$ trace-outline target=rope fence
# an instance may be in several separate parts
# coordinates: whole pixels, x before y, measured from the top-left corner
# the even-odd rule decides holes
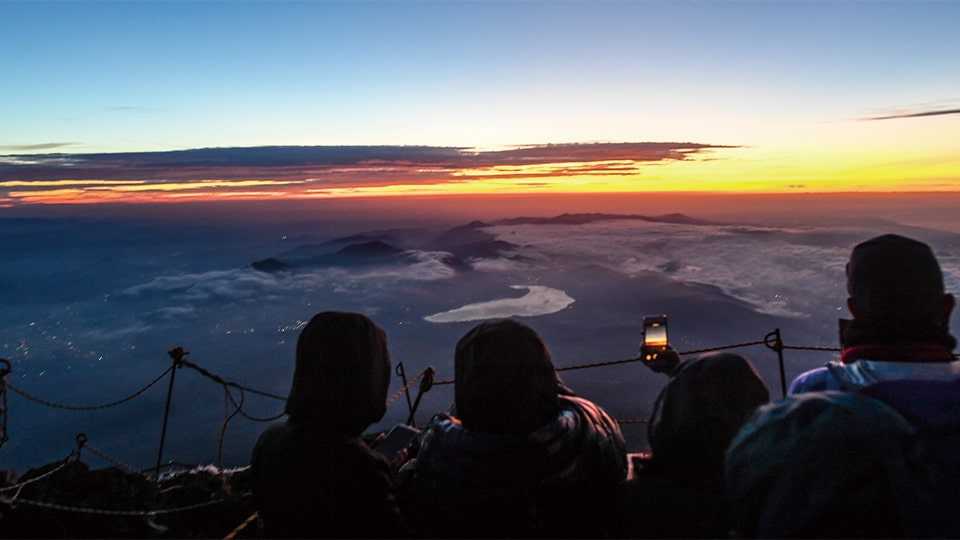
[[[74,459],[74,454],[72,454],[66,458],[57,466],[49,471],[24,481],[0,488],[0,493],[6,493],[4,492],[19,490],[29,485],[40,481],[52,476],[70,464]]]
[[[13,502],[17,504],[23,504],[46,509],[76,513],[110,516],[139,517],[151,517],[161,515],[171,514],[194,510],[226,502],[227,499],[217,499],[193,504],[170,508],[135,510],[127,510],[105,509],[61,504],[20,498]]]
[[[7,387],[6,378],[12,368],[11,364],[8,360],[0,358],[0,446],[1,448],[8,439],[7,422],[7,412],[8,408],[7,401]]]
[[[254,522],[259,518],[259,512],[255,512],[252,514],[225,536],[223,540],[233,540],[247,527]]]
[[[270,422],[285,416],[284,410],[275,415],[259,417],[245,411],[247,393],[286,403],[286,397],[229,380],[187,359],[188,352],[179,347],[168,352],[173,361],[171,365],[141,388],[122,398],[102,404],[80,405],[59,402],[37,396],[10,383],[7,379],[12,370],[11,362],[0,357],[0,446],[8,439],[7,422],[9,411],[7,400],[7,389],[30,402],[55,409],[73,411],[95,411],[115,407],[135,400],[169,375],[169,383],[156,467],[140,470],[89,444],[84,433],[76,436],[77,447],[56,467],[35,477],[0,488],[0,493],[16,492],[11,499],[0,498],[6,504],[22,504],[50,510],[110,516],[147,517],[188,511],[223,503],[228,499],[218,499],[172,508],[144,509],[104,509],[17,498],[24,487],[51,477],[78,459],[84,449],[111,465],[128,473],[155,477],[159,483],[162,470],[169,466],[190,466],[173,462],[162,464],[162,458],[176,371],[186,367],[224,389],[224,418],[219,431],[217,454],[217,464],[222,467],[224,442],[230,422],[239,416],[254,422]],[[434,369],[429,366],[408,380],[403,363],[398,363],[396,373],[403,384],[385,400],[388,408],[405,397],[409,414],[407,423],[414,426],[414,418],[422,398],[432,387],[454,384],[454,379],[436,380]],[[783,351],[840,352],[837,347],[788,345],[783,342],[780,330],[776,329],[759,340],[677,352],[680,357],[764,345],[778,355],[781,389],[785,396],[786,385],[783,361]],[[569,365],[555,368],[560,372],[642,363],[643,359],[638,356],[620,360]],[[647,418],[622,418],[616,420],[619,425],[648,424]],[[256,519],[257,514],[253,514],[227,537],[233,537]],[[413,388],[419,389],[415,399],[410,395]]]
[[[133,466],[113,457],[106,453],[87,443],[84,447],[86,451],[94,455],[109,464],[128,473],[136,475],[142,475],[142,472],[138,470]]]
[[[28,400],[50,408],[74,411],[92,411],[105,409],[115,407],[133,400],[139,397],[156,384],[172,371],[172,367],[165,370],[158,376],[150,382],[133,393],[123,398],[108,403],[93,405],[72,405],[53,401],[39,397],[27,392],[8,382],[6,383],[6,387],[22,397]]]

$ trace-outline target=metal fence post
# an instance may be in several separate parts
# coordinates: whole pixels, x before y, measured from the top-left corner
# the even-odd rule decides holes
[[[427,367],[424,371],[420,382],[417,396],[411,408],[409,417],[406,423],[410,426],[415,427],[415,414],[418,407],[424,394],[432,388],[434,382],[435,370],[431,367]]]
[[[173,369],[171,369],[166,400],[159,444],[155,473],[157,481],[159,484],[161,467],[169,416],[173,393],[176,372],[181,365],[188,352],[181,347],[177,347],[167,352],[173,361]]]
[[[767,334],[764,338],[764,344],[769,348],[777,353],[778,357],[781,392],[782,398],[786,397],[787,393],[784,362],[784,345],[783,343],[780,329],[776,328],[775,330]]]
[[[413,410],[414,410],[411,398],[409,388],[409,384],[406,375],[404,366],[402,362],[399,362],[396,367],[395,370],[396,373],[401,379],[406,400],[408,407],[408,412],[412,414]]]
[[[6,377],[11,372],[12,368],[10,361],[0,357],[0,448],[8,441],[7,423],[8,413],[8,409],[6,385]]]

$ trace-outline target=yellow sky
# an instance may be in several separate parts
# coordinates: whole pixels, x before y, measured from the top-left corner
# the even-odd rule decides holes
[[[36,181],[17,178],[0,178],[0,205],[28,204],[121,203],[167,202],[190,200],[308,199],[348,197],[547,193],[683,192],[762,193],[960,191],[960,116],[882,121],[848,121],[783,127],[762,144],[743,144],[736,148],[715,148],[691,151],[685,159],[638,160],[579,157],[582,161],[549,163],[461,166],[411,167],[407,164],[362,163],[355,166],[306,171],[298,178],[207,178],[195,180],[132,179],[57,179]]]

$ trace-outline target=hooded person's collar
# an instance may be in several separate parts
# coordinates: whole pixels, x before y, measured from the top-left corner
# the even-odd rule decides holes
[[[913,344],[891,345],[863,345],[846,347],[842,350],[840,360],[843,364],[847,364],[863,360],[887,362],[938,363],[953,362],[955,359],[950,349],[941,344],[933,343],[917,343]]]
[[[934,362],[880,361],[868,359],[860,359],[852,362],[844,363],[835,361],[827,363],[826,368],[840,383],[843,388],[850,389],[860,389],[879,382],[899,380],[948,381],[960,377],[960,361]]]

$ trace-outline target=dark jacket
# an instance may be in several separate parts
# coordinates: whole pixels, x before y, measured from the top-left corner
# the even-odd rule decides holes
[[[266,537],[390,537],[403,535],[405,531],[394,495],[394,487],[388,462],[358,438],[327,433],[321,428],[305,429],[301,426],[289,422],[273,426],[261,435],[253,451],[252,466],[254,493]]]
[[[624,536],[634,538],[724,538],[729,530],[723,495],[722,472],[699,467],[686,468],[666,466],[651,460],[634,460],[634,472],[632,480],[621,485],[620,513],[621,523],[620,533]]]
[[[622,487],[622,533],[631,537],[726,537],[728,526],[723,499],[723,462],[727,446],[745,422],[759,406],[769,401],[769,392],[762,380],[748,360],[736,354],[724,353],[705,356],[682,364],[658,399],[650,426],[649,438],[652,450],[652,459],[634,465],[634,477]]]
[[[423,436],[417,460],[408,464],[409,480],[404,484],[405,505],[414,528],[422,535],[455,537],[602,536],[613,529],[616,487],[626,476],[625,446],[618,425],[601,408],[586,400],[572,396],[561,396],[559,413],[553,421],[527,435],[497,435],[466,430],[456,418],[444,415],[436,417]]]
[[[917,498],[917,487],[911,475],[915,465],[911,457],[915,432],[904,418],[891,408],[878,400],[854,393],[827,391],[800,394],[760,408],[732,442],[727,452],[725,487],[728,502],[737,531],[743,536],[772,538],[793,537],[811,538],[822,537],[900,537],[907,533],[909,508]]]
[[[960,518],[955,510],[957,487],[960,483],[960,380],[947,381],[902,380],[882,382],[863,389],[861,393],[884,402],[899,412],[916,431],[910,453],[913,462],[909,466],[909,480],[912,488],[911,497],[901,499],[904,504],[908,535],[919,537],[960,537]]]

